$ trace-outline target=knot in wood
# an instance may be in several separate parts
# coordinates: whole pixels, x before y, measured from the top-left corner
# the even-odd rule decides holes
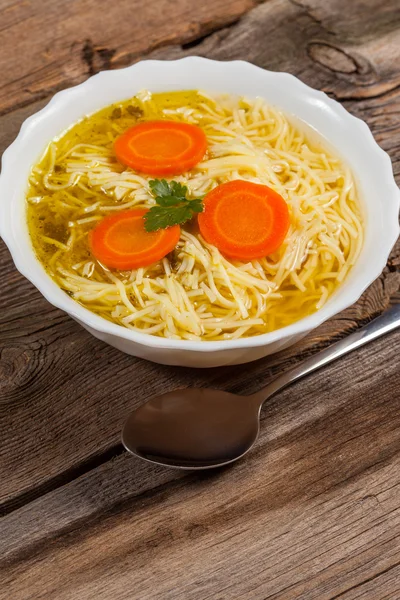
[[[354,58],[343,50],[329,44],[320,42],[310,42],[307,48],[308,54],[313,61],[318,63],[334,72],[345,73],[354,73],[358,71],[358,64]]]
[[[37,354],[34,349],[23,345],[11,345],[3,348],[0,353],[0,405],[19,403],[22,399],[27,397],[26,393],[29,386],[37,374],[38,364],[38,359]]]

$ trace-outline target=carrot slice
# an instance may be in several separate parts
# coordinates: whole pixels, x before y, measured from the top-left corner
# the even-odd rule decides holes
[[[172,121],[147,121],[131,127],[115,140],[114,148],[118,161],[138,171],[151,175],[178,175],[194,167],[203,157],[207,148],[206,136],[201,128],[190,124]]]
[[[218,186],[206,195],[204,199],[204,211],[198,217],[200,232],[207,242],[214,245],[225,255],[231,258],[243,261],[260,258],[272,253],[278,249],[283,242],[289,228],[290,220],[287,204],[279,194],[267,186],[240,180],[235,180]]]
[[[178,225],[148,233],[145,229],[144,215],[149,211],[145,209],[133,209],[105,217],[91,232],[89,239],[93,255],[103,264],[108,267],[124,270],[148,266],[161,259],[174,249],[180,238],[180,229]]]

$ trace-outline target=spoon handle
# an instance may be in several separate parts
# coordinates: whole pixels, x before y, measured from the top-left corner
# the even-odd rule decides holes
[[[285,372],[272,381],[269,385],[251,396],[259,401],[260,405],[273,394],[300,378],[343,356],[344,355],[395,329],[400,326],[400,304],[397,304],[378,317],[356,331],[347,336],[343,339],[307,359],[297,366]]]

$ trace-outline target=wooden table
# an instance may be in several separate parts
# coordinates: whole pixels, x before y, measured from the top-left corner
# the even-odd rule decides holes
[[[261,436],[254,451],[242,462],[220,471],[190,475],[152,466],[127,456],[120,443],[120,429],[128,412],[154,393],[180,386],[210,386],[251,394],[274,375],[367,322],[399,298],[400,244],[395,248],[384,272],[357,304],[323,326],[298,345],[278,355],[242,367],[196,370],[160,366],[127,356],[91,337],[69,317],[54,308],[17,272],[3,243],[0,255],[0,356],[1,500],[2,504],[0,598],[6,600],[74,599],[293,600],[400,600],[400,411],[399,332],[388,335],[277,395],[264,409]],[[291,72],[310,85],[322,89],[368,123],[378,142],[392,157],[395,174],[400,181],[400,6],[398,0],[202,0],[198,2],[187,0],[68,0],[0,0],[0,149],[4,149],[15,136],[22,121],[45,104],[55,91],[76,84],[99,70],[124,66],[143,58],[174,58],[195,54],[223,60],[244,58],[264,68]]]

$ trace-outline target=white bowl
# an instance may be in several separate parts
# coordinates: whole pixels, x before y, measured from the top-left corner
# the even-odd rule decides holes
[[[96,337],[129,354],[164,364],[197,367],[206,367],[249,362],[287,347],[300,339],[323,322],[356,302],[362,293],[381,273],[399,233],[398,218],[400,194],[395,182],[389,157],[376,143],[367,125],[351,115],[339,104],[324,94],[309,87],[290,74],[267,71],[242,61],[220,62],[195,57],[173,61],[144,61],[124,69],[99,73],[78,86],[57,93],[46,107],[25,121],[17,138],[4,154],[0,185],[0,232],[9,249],[18,270],[35,285],[50,303],[66,312]],[[133,331],[105,320],[81,306],[60,289],[46,273],[34,254],[28,233],[25,211],[25,196],[30,169],[38,160],[50,140],[84,116],[112,103],[129,98],[143,88],[158,91],[197,89],[246,95],[250,97],[261,96],[268,102],[297,117],[319,132],[350,166],[357,180],[365,215],[365,241],[360,257],[343,284],[321,310],[285,328],[259,336],[229,341],[201,342],[170,340]]]

